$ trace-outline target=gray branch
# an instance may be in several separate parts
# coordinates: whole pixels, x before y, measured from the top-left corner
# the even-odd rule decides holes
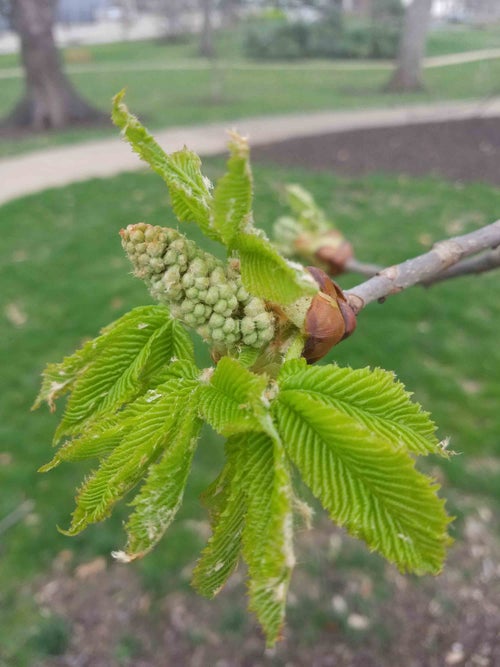
[[[385,268],[368,280],[345,292],[347,299],[356,313],[373,301],[382,300],[407,288],[417,284],[429,285],[436,282],[467,273],[478,272],[477,267],[485,264],[489,265],[487,270],[498,266],[498,254],[495,250],[500,246],[500,220],[473,232],[436,243],[431,251],[396,265]],[[486,253],[465,263],[463,259],[484,251],[493,249],[496,253]]]

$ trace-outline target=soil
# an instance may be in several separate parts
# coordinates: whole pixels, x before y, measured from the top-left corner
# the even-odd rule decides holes
[[[347,176],[356,176],[376,171],[417,176],[433,174],[455,181],[480,181],[500,186],[500,118],[420,124],[391,128],[365,129],[312,137],[293,139],[253,148],[252,161],[289,166],[307,167],[312,170],[326,170]]]
[[[287,624],[282,641],[273,650],[267,650],[259,630],[244,608],[245,589],[241,570],[232,577],[224,592],[213,601],[203,600],[180,585],[176,591],[158,598],[143,589],[134,567],[107,563],[102,557],[74,568],[64,551],[55,561],[52,575],[35,594],[44,616],[51,614],[64,618],[69,627],[69,643],[63,655],[36,662],[36,667],[448,667],[498,667],[500,663],[500,544],[497,538],[494,514],[486,505],[469,510],[462,539],[455,544],[443,573],[438,577],[405,577],[325,520],[316,529],[302,533],[298,541],[298,563],[289,595]]]
[[[52,574],[33,592],[43,614],[64,618],[69,626],[68,644],[62,655],[40,660],[35,667],[449,667],[500,667],[500,544],[496,514],[488,505],[478,505],[461,496],[459,511],[466,518],[443,573],[438,577],[405,577],[323,519],[314,530],[302,532],[298,541],[298,565],[290,590],[287,623],[282,642],[273,650],[266,650],[261,633],[245,609],[244,571],[235,574],[222,594],[210,602],[197,597],[179,582],[175,591],[159,597],[144,589],[134,567],[112,564],[100,558],[77,568],[71,561],[71,552],[62,552],[54,563]],[[253,150],[253,160],[331,170],[343,175],[359,175],[373,170],[418,175],[433,173],[457,181],[485,181],[500,185],[500,120],[476,120],[361,131],[285,141]]]

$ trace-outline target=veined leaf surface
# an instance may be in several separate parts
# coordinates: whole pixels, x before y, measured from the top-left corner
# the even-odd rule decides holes
[[[227,436],[244,431],[255,431],[261,429],[259,418],[264,412],[262,396],[267,384],[266,376],[253,374],[245,368],[237,361],[228,357],[223,357],[219,362],[208,384],[201,386],[199,392],[199,402],[200,412],[206,420],[215,430],[223,435]]]
[[[135,399],[150,386],[161,379],[161,371],[165,371],[173,358],[192,358],[192,345],[188,335],[180,324],[170,318],[166,309],[161,306],[138,307],[119,320],[99,338],[96,338],[92,357],[88,357],[87,365],[82,368],[72,386],[72,392],[67,404],[66,409],[55,436],[56,443],[62,436],[82,432],[88,420],[94,420],[97,416],[112,412],[121,405]]]
[[[237,251],[241,263],[240,270],[243,284],[250,294],[276,303],[287,304],[298,299],[303,296],[315,294],[318,290],[317,285],[299,268],[295,268],[283,258],[265,237],[254,233],[240,233],[234,238],[232,249]]]
[[[444,509],[444,501],[436,496],[437,484],[414,469],[414,462],[405,450],[395,448],[349,415],[310,397],[306,391],[282,390],[274,404],[279,428],[286,450],[307,484],[339,525],[345,525],[353,535],[363,538],[371,548],[379,551],[402,570],[437,573],[441,569],[449,539],[447,533],[448,519]]]
[[[424,412],[420,405],[411,401],[411,395],[405,391],[404,385],[395,379],[394,374],[379,368],[373,369],[366,368],[360,369],[342,368],[334,365],[316,366],[307,366],[305,360],[293,360],[284,364],[279,377],[280,387],[284,390],[302,390],[313,398],[333,407],[348,415],[372,432],[397,448],[401,447],[418,454],[445,453],[435,435],[436,428],[428,413]]]
[[[194,570],[192,582],[197,591],[208,598],[214,597],[222,588],[237,566],[241,548],[242,534],[247,508],[247,499],[244,478],[245,470],[244,461],[246,436],[236,436],[229,439],[226,444],[226,463],[221,473],[203,495],[203,500],[209,511],[212,530],[212,534]]]
[[[182,381],[177,378],[164,383],[137,400],[127,408],[127,417],[123,423],[123,438],[120,443],[85,482],[77,495],[76,504],[68,534],[73,535],[82,531],[88,524],[102,520],[108,516],[114,504],[141,480],[150,466],[174,440],[177,427],[179,408],[195,400],[192,396],[198,386],[189,379]]]
[[[236,236],[247,224],[251,224],[252,200],[253,180],[249,160],[249,149],[246,139],[232,132],[229,147],[231,155],[227,165],[227,172],[217,183],[214,194],[212,209],[212,225],[218,233],[227,247],[231,246]]]
[[[268,646],[272,646],[279,637],[284,620],[286,600],[289,583],[295,560],[293,549],[293,534],[292,489],[288,464],[282,444],[278,438],[272,438],[263,433],[246,436],[246,449],[245,482],[248,500],[248,510],[243,535],[243,555],[248,565],[249,575],[249,607],[255,613],[265,632]]]
[[[138,557],[142,557],[152,549],[161,538],[173,520],[182,503],[185,488],[202,423],[196,415],[196,401],[190,399],[189,392],[180,390],[180,397],[175,400],[175,415],[168,445],[159,460],[150,467],[146,480],[130,504],[135,508],[126,525],[128,540],[125,551],[122,555],[122,560],[130,561]]]
[[[212,196],[211,190],[212,186],[210,182],[201,172],[201,160],[196,154],[185,148],[175,153],[169,155],[164,152],[151,135],[135,116],[131,114],[123,101],[125,91],[121,91],[114,99],[112,117],[113,121],[121,130],[135,152],[157,173],[161,176],[166,183],[170,192],[173,210],[181,222],[195,222],[206,235],[216,240],[220,240],[219,236],[212,228],[210,222],[210,208]]]

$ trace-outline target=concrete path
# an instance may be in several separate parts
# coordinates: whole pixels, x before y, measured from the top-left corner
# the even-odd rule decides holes
[[[382,109],[306,113],[225,121],[201,126],[176,127],[154,133],[156,138],[167,152],[178,150],[185,145],[203,156],[215,155],[224,152],[227,140],[226,130],[233,128],[248,137],[251,145],[255,146],[296,137],[311,136],[364,128],[399,126],[411,124],[464,119],[474,117],[500,117],[500,97],[486,101],[452,102],[435,104],[404,106]],[[93,178],[104,178],[139,169],[145,165],[119,137],[38,151],[27,155],[0,160],[0,205],[20,196]]]
[[[347,71],[390,70],[394,68],[394,62],[387,60],[356,60],[306,61],[283,63],[275,63],[243,61],[227,61],[223,60],[217,64],[222,70],[243,71],[281,71],[285,70],[302,71]],[[67,65],[65,70],[72,74],[138,72],[185,71],[201,71],[210,69],[214,66],[205,59],[195,58],[170,62],[136,61],[128,63],[95,63]],[[495,48],[424,58],[424,68],[430,69],[495,59],[500,59],[500,48]],[[18,67],[0,69],[0,79],[15,79],[23,76],[23,69]]]

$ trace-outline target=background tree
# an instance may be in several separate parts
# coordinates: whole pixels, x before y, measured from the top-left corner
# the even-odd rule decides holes
[[[25,73],[25,89],[24,96],[12,111],[5,121],[6,126],[30,128],[34,130],[57,129],[73,124],[103,120],[105,116],[82,99],[64,73],[60,56],[56,46],[53,33],[55,0],[10,0],[8,8],[12,25],[20,37],[22,62]]]
[[[211,58],[215,56],[215,49],[213,41],[214,6],[214,0],[200,0],[200,7],[202,15],[202,22],[200,36],[199,54],[204,57]]]
[[[418,90],[423,87],[422,76],[422,63],[430,21],[433,0],[413,0],[406,10],[396,67],[395,71],[388,85],[389,90],[407,91]]]

